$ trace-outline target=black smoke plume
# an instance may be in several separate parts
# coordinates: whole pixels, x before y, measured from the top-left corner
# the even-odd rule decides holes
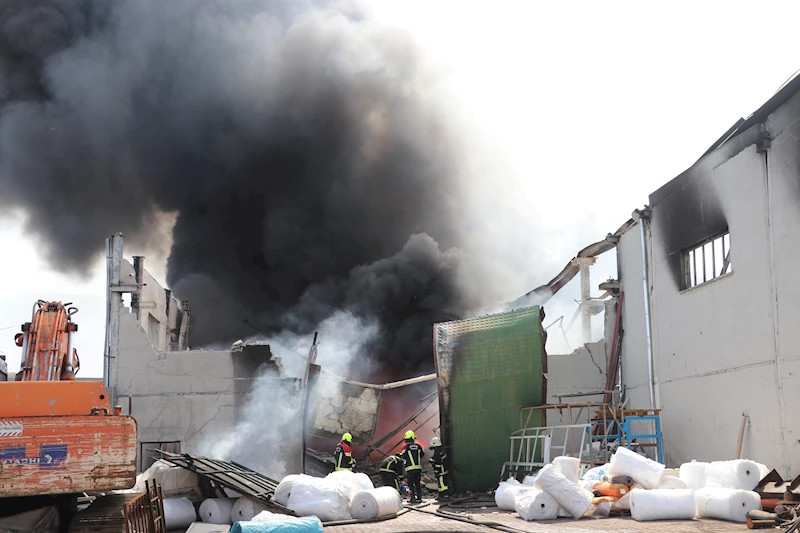
[[[372,358],[407,371],[430,367],[432,322],[461,317],[478,302],[462,273],[465,260],[459,251],[461,146],[436,90],[436,82],[408,35],[376,24],[365,10],[352,3],[251,0],[24,0],[0,2],[0,207],[24,209],[27,230],[44,242],[52,269],[79,273],[99,258],[106,235],[122,230],[128,242],[143,248],[159,245],[161,213],[175,214],[167,281],[178,297],[191,300],[193,311],[192,345],[197,346],[286,330],[309,335],[319,322],[339,310],[380,326],[380,335],[365,349]]]

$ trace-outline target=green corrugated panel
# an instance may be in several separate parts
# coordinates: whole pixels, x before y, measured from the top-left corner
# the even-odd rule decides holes
[[[520,427],[519,411],[521,407],[541,405],[546,397],[545,383],[546,359],[543,330],[541,326],[542,315],[539,306],[505,313],[435,325],[435,353],[439,378],[440,414],[443,440],[449,451],[454,486],[457,491],[484,491],[497,486],[503,462],[509,460],[509,435]],[[532,419],[529,427],[540,425],[542,421]]]

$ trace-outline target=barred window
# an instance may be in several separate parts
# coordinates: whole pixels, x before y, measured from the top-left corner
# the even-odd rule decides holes
[[[730,236],[727,231],[723,234],[709,239],[684,253],[685,289],[692,288],[717,278],[732,271],[730,256]]]

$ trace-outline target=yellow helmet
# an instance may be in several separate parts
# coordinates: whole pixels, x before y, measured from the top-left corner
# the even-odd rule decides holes
[[[344,433],[341,440],[345,442],[350,443],[352,442],[352,435],[348,432],[349,433]]]
[[[415,439],[415,435],[413,431],[410,430],[405,433],[404,439],[407,440],[411,439]]]

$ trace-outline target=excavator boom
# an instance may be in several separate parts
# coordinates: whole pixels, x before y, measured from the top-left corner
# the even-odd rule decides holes
[[[20,371],[16,376],[16,381],[49,381],[74,380],[79,366],[79,361],[73,344],[74,334],[78,329],[78,325],[72,322],[72,316],[78,312],[78,308],[70,307],[71,303],[49,302],[38,300],[34,306],[31,322],[23,324],[21,333],[17,334],[15,338],[16,344],[22,348],[22,362]]]
[[[137,446],[137,429],[135,420],[112,406],[101,381],[74,381],[80,365],[74,345],[74,335],[78,328],[71,318],[78,311],[68,303],[39,301],[34,304],[32,321],[25,323],[14,339],[22,351],[21,367],[13,382],[0,381],[0,499],[10,497],[64,494],[131,488],[135,483]]]

